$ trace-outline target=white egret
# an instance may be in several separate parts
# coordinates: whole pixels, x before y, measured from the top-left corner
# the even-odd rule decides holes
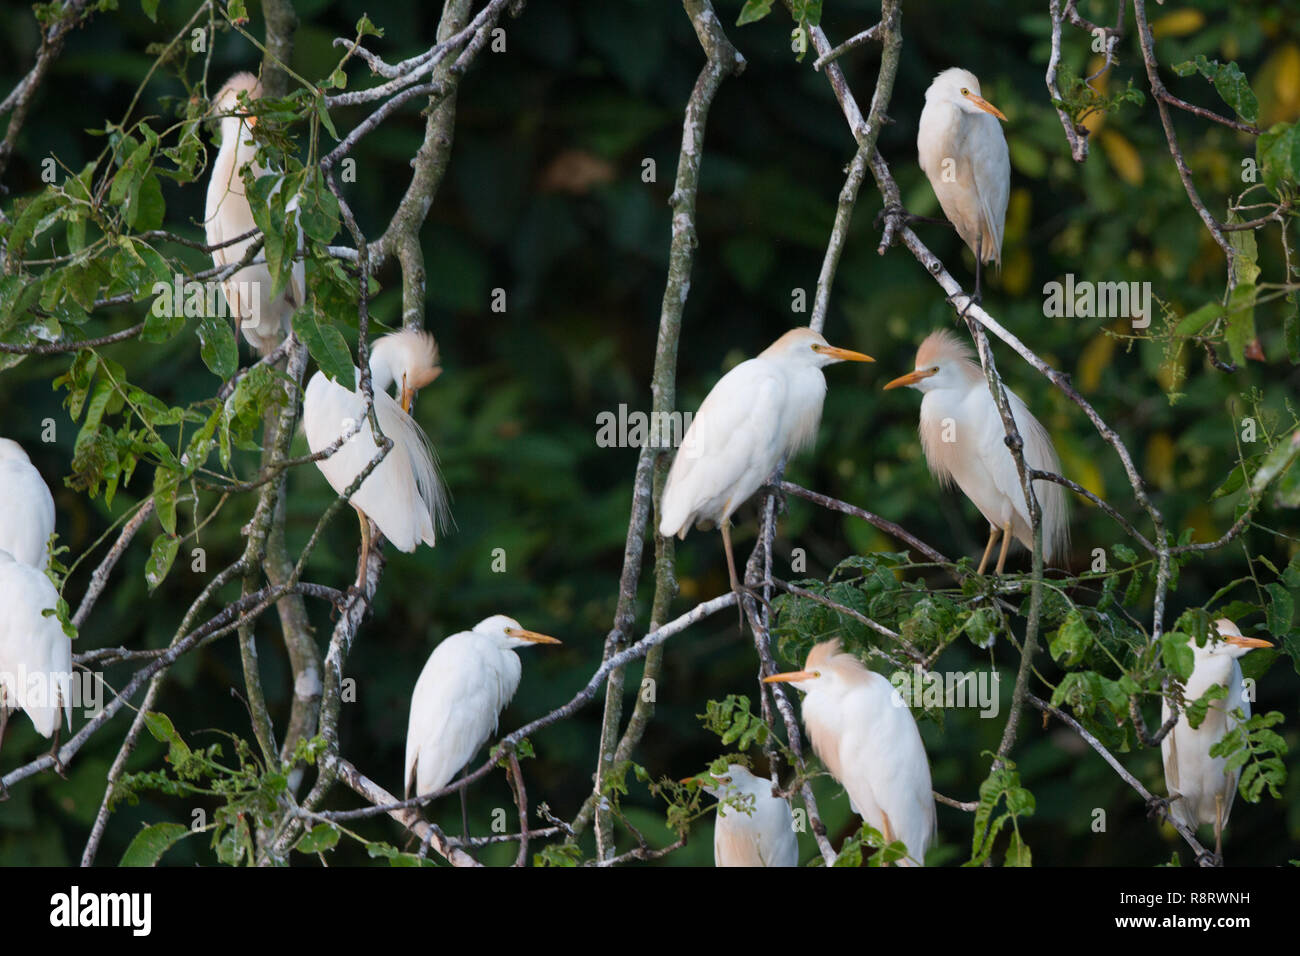
[[[714,858],[716,867],[793,867],[798,865],[798,847],[790,805],[786,798],[773,796],[771,780],[753,775],[745,766],[731,763],[723,776],[697,778],[706,791],[719,800],[714,835]],[[742,806],[729,806],[722,802],[728,799],[736,800]]]
[[[982,263],[994,261],[1000,266],[1004,227],[1010,188],[1010,163],[1007,143],[999,122],[1007,117],[981,96],[979,80],[969,71],[954,67],[939,73],[927,90],[918,128],[917,146],[920,165],[930,182],[944,212],[977,259],[975,301],[979,300]]]
[[[984,375],[967,345],[947,329],[931,333],[918,348],[915,370],[884,385],[886,390],[908,385],[922,392],[919,432],[928,466],[943,486],[955,483],[990,523],[990,536],[977,572],[982,575],[999,534],[1003,541],[994,573],[1001,574],[1012,537],[1032,550],[1032,528],[1028,507],[1013,456],[1005,443],[1005,427]],[[1033,485],[1041,510],[1044,561],[1063,562],[1068,548],[1069,530],[1064,487],[1039,479]],[[1022,400],[1008,388],[1005,393],[1023,444],[1022,452],[1028,468],[1059,473],[1061,468],[1050,437]]]
[[[515,693],[521,680],[521,663],[514,649],[539,644],[560,644],[556,638],[523,629],[516,620],[504,615],[494,615],[478,623],[472,630],[460,632],[445,639],[431,653],[417,681],[411,700],[405,759],[405,796],[433,793],[447,785],[497,729],[499,716]]]
[[[914,717],[889,680],[865,667],[858,658],[842,651],[838,639],[815,645],[808,654],[804,670],[765,677],[764,683],[787,682],[805,694],[802,706],[803,722],[818,757],[849,795],[853,810],[890,842],[901,841],[908,850],[902,865],[922,865],[936,830],[935,806],[927,757]]]
[[[223,243],[256,228],[241,171],[250,165],[256,178],[269,173],[255,162],[256,146],[251,132],[257,118],[240,114],[238,93],[246,93],[249,101],[258,99],[262,94],[261,84],[251,73],[242,72],[231,77],[213,100],[213,111],[220,115],[221,145],[212,167],[207,193],[205,224],[208,245]],[[263,260],[240,269],[222,281],[221,287],[229,308],[247,341],[264,354],[273,350],[291,327],[291,315],[305,301],[306,289],[303,260],[295,260],[290,278],[279,295],[272,297],[273,282],[262,252],[254,258]],[[212,250],[213,263],[219,267],[239,262],[259,236],[255,236]],[[297,197],[292,197],[286,207],[291,211],[297,208]]]
[[[1202,648],[1192,643],[1194,668],[1184,687],[1184,700],[1189,704],[1200,698],[1213,685],[1226,686],[1227,698],[1211,702],[1200,725],[1193,730],[1183,709],[1175,726],[1161,741],[1161,746],[1170,811],[1175,819],[1194,830],[1205,823],[1214,826],[1216,856],[1222,852],[1222,829],[1227,825],[1237,787],[1239,770],[1227,770],[1225,757],[1210,757],[1209,750],[1239,724],[1231,712],[1239,707],[1246,718],[1251,716],[1251,703],[1244,693],[1243,674],[1238,660],[1252,649],[1273,646],[1268,640],[1244,637],[1233,622],[1225,618],[1214,622],[1218,637],[1211,634]],[[1169,704],[1162,700],[1162,723],[1169,718]]]
[[[665,537],[684,536],[693,524],[703,529],[715,525],[721,528],[732,589],[740,591],[729,532],[729,520],[733,512],[765,483],[782,460],[812,443],[819,423],[827,386],[821,368],[840,361],[874,361],[870,356],[827,344],[822,335],[808,328],[793,328],[755,358],[743,361],[724,375],[706,397],[688,429],[669,472],[661,501],[659,533]]]
[[[56,616],[43,614],[57,607],[58,594],[53,584],[43,571],[17,561],[6,551],[0,550],[0,672],[0,745],[10,712],[24,709],[38,733],[47,738],[55,735],[60,725],[60,712],[71,726],[71,701],[72,659],[71,642]]]
[[[48,543],[55,527],[55,508],[50,490],[22,447],[10,439],[0,438],[0,486],[6,498],[0,510],[0,550],[6,551],[16,561],[42,570],[49,564]]]
[[[441,373],[434,336],[417,329],[406,329],[381,337],[372,344],[369,363],[376,416],[383,433],[394,445],[349,500],[359,517],[363,545],[357,586],[361,586],[371,541],[368,518],[397,549],[410,553],[421,543],[434,546],[437,532],[449,521],[447,497],[428,438],[409,413],[416,392],[433,381]],[[315,372],[304,393],[303,426],[311,452],[321,452],[359,423],[361,428],[332,455],[316,463],[333,489],[341,495],[379,452],[365,412],[364,398],[359,389],[360,371],[356,370],[356,391]],[[396,384],[398,401],[387,393]]]

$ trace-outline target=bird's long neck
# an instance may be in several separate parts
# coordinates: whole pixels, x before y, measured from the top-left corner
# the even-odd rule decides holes
[[[369,363],[373,391],[376,393],[389,391],[396,380],[396,374],[385,351],[376,347],[372,352]]]

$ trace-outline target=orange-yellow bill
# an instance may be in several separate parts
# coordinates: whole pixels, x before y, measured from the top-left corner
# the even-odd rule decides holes
[[[909,386],[918,382],[937,373],[938,368],[928,368],[926,369],[919,369],[894,379],[882,387],[884,391],[900,387]]]
[[[1270,641],[1262,639],[1242,636],[1238,635],[1232,635],[1224,638],[1225,642],[1239,647],[1252,648],[1262,648],[1275,646]]]
[[[828,345],[814,344],[812,347],[814,351],[843,361],[874,362],[874,358],[863,353]]]
[[[995,106],[978,94],[970,93],[966,93],[967,98],[979,108],[995,116],[1002,121],[1007,121],[1007,117]]]
[[[763,678],[763,682],[768,683],[779,683],[798,682],[812,679],[819,675],[814,671],[798,671],[796,672],[786,672],[773,675]]]
[[[520,628],[506,628],[505,632],[508,636],[541,644],[561,644],[561,641],[551,636]]]

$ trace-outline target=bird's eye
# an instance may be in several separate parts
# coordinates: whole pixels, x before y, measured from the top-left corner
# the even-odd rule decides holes
[[[968,88],[962,88],[960,92],[964,96],[969,96],[970,92]]]
[[[931,373],[936,374],[940,371],[940,366],[936,365],[930,368]]]

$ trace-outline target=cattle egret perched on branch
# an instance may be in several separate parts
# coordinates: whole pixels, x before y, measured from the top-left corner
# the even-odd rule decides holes
[[[247,108],[239,106],[238,93],[245,92],[250,102],[263,95],[259,81],[250,73],[238,73],[231,77],[213,100],[213,111],[220,115],[221,145],[212,168],[207,195],[205,217],[206,236],[209,246],[222,243],[256,229],[241,170],[250,165],[256,178],[269,173],[255,162],[256,147],[251,132],[256,117],[239,114]],[[291,327],[291,315],[305,300],[304,262],[299,258],[292,267],[291,278],[279,295],[272,297],[273,285],[263,252],[254,257],[264,261],[246,266],[221,281],[223,295],[246,340],[264,354],[273,350]],[[256,236],[212,250],[213,263],[220,268],[242,260]],[[287,203],[289,211],[297,208],[296,196]]]
[[[7,551],[0,550],[0,670],[0,745],[10,711],[25,710],[38,733],[47,738],[55,735],[60,725],[60,711],[71,726],[71,701],[72,657],[71,642],[57,617],[42,612],[55,609],[59,596],[53,584],[43,571],[16,561]]]
[[[721,527],[732,589],[740,590],[729,533],[729,519],[733,512],[767,481],[782,460],[812,443],[819,423],[826,389],[822,367],[841,361],[874,361],[871,356],[828,345],[822,335],[808,328],[793,328],[755,358],[742,362],[722,377],[706,397],[688,429],[671,468],[661,500],[659,534],[684,537],[692,525]]]
[[[363,545],[357,586],[361,586],[370,545],[369,518],[395,547],[404,552],[411,552],[421,543],[435,545],[437,529],[444,528],[449,520],[447,497],[428,438],[409,413],[415,393],[442,373],[437,361],[437,346],[432,334],[409,328],[374,341],[369,360],[376,416],[383,433],[394,445],[349,500],[359,515]],[[336,452],[316,464],[337,493],[343,494],[379,451],[366,413],[358,369],[356,373],[357,390],[348,389],[317,371],[306,386],[303,407],[303,427],[312,453],[321,452],[359,424],[359,430]],[[389,387],[398,386],[398,401],[388,394]]]
[[[753,775],[745,766],[732,763],[724,776],[712,777],[716,783],[711,784],[708,777],[697,778],[707,792],[719,800],[714,835],[714,857],[716,867],[793,867],[798,865],[798,847],[790,805],[785,798],[773,796],[771,780]],[[723,804],[726,799],[737,800],[740,806]]]
[[[5,499],[0,509],[0,548],[20,563],[43,570],[49,564],[48,544],[55,527],[55,512],[53,499],[48,487],[20,445],[10,439],[0,438],[0,487]]]
[[[855,656],[841,651],[838,639],[815,645],[808,654],[804,670],[765,677],[767,683],[788,682],[806,695],[802,707],[803,722],[819,759],[848,793],[853,810],[890,842],[901,841],[907,848],[908,856],[901,865],[922,865],[936,829],[935,806],[927,757],[913,716],[887,678],[866,668]]]
[[[433,793],[447,785],[461,768],[465,766],[496,729],[499,715],[516,692],[521,678],[521,663],[514,649],[539,644],[560,644],[556,638],[523,629],[514,619],[502,614],[483,619],[473,629],[449,636],[435,648],[428,659],[412,694],[405,758],[405,795]]]
[[[969,71],[953,67],[939,74],[927,90],[919,124],[917,142],[919,161],[945,213],[976,257],[976,280],[975,301],[980,300],[980,277],[983,262],[997,261],[999,267],[1010,184],[1009,150],[999,120],[1006,121],[1005,115],[981,96],[979,80]]]
[[[1274,646],[1267,640],[1244,637],[1233,622],[1225,618],[1214,622],[1219,638],[1211,634],[1203,648],[1192,643],[1194,669],[1184,688],[1184,699],[1188,705],[1202,697],[1211,686],[1222,685],[1228,690],[1226,698],[1211,702],[1203,721],[1193,730],[1183,709],[1174,727],[1161,741],[1162,752],[1170,812],[1175,819],[1194,830],[1205,823],[1214,826],[1216,856],[1222,850],[1222,830],[1226,826],[1237,788],[1239,770],[1227,770],[1225,757],[1211,757],[1209,750],[1240,723],[1230,712],[1239,707],[1246,719],[1251,716],[1251,703],[1244,693],[1242,670],[1237,660],[1253,649]],[[1171,710],[1166,700],[1162,705],[1162,723],[1168,719]]]
[[[1005,428],[981,367],[975,362],[968,346],[946,329],[931,333],[918,348],[915,371],[887,383],[885,390],[910,385],[923,393],[919,431],[928,466],[943,486],[954,482],[990,522],[990,535],[977,573],[983,574],[996,540],[1002,535],[1002,546],[994,573],[1001,574],[1012,536],[1032,551],[1033,537],[1029,511],[1015,461],[1005,442]],[[1043,535],[1043,557],[1050,563],[1065,559],[1069,535],[1064,487],[1041,479],[1034,482],[1034,490],[1040,506]],[[1023,445],[1024,462],[1030,468],[1059,474],[1060,465],[1049,435],[1016,394],[1006,388],[1006,396]]]

